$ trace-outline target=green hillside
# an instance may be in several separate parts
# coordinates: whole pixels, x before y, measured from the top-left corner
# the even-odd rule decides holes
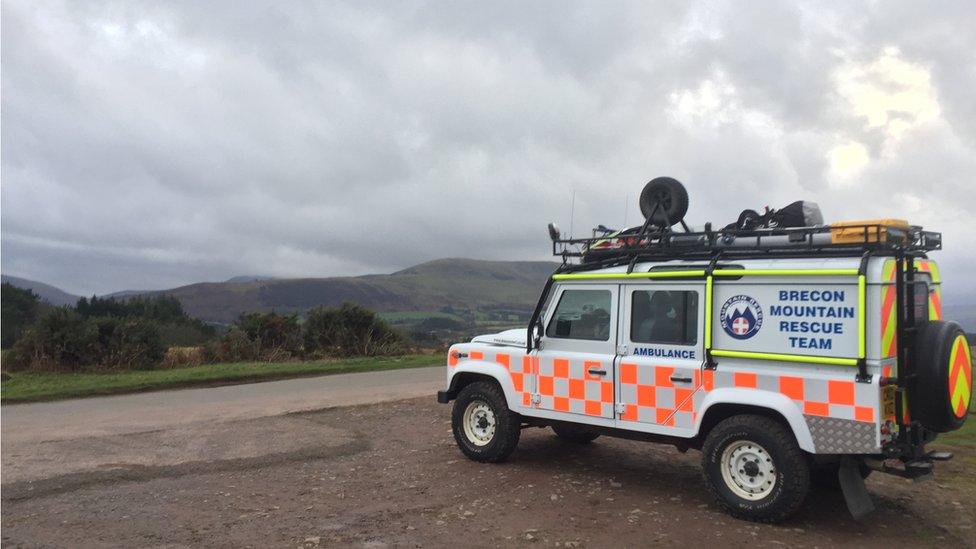
[[[418,265],[392,274],[351,277],[262,280],[242,283],[199,283],[160,292],[177,297],[190,315],[204,320],[224,323],[232,321],[243,312],[275,310],[284,313],[301,313],[319,305],[334,306],[348,300],[379,312],[438,311],[445,309],[468,311],[506,311],[529,312],[533,308],[547,277],[558,265],[551,262],[511,262],[462,259],[441,259]]]

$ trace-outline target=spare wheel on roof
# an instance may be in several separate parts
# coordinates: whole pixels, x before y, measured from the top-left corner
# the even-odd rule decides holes
[[[665,227],[679,223],[687,213],[689,202],[688,194],[684,186],[674,178],[668,177],[657,177],[647,183],[641,193],[639,202],[641,211],[645,219],[650,219],[652,224],[661,227]]]

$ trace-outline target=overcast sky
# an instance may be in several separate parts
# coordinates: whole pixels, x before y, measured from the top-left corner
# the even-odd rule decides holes
[[[162,288],[238,275],[319,276],[388,272],[434,258],[548,259],[547,221],[555,220],[568,230],[572,192],[576,191],[575,233],[599,224],[637,224],[636,198],[644,182],[661,174],[680,178],[691,191],[690,223],[729,223],[743,208],[779,207],[800,198],[819,202],[826,219],[902,218],[945,232],[945,250],[934,255],[943,267],[947,300],[976,301],[976,51],[976,12],[968,2],[732,2],[728,3],[420,2],[52,2],[4,0],[2,15],[2,271],[83,293]]]

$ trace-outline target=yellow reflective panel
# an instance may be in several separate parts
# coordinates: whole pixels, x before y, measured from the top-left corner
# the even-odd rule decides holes
[[[712,349],[711,354],[717,357],[740,358],[807,363],[836,365],[853,366],[857,365],[858,360],[854,358],[839,358],[784,354],[752,352],[742,351],[718,350]]]

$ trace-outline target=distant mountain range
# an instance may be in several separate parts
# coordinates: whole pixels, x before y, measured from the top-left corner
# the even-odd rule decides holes
[[[123,298],[138,295],[171,295],[179,299],[190,315],[210,322],[229,323],[245,312],[273,310],[284,313],[302,313],[316,306],[336,306],[346,301],[380,312],[438,311],[446,307],[463,310],[490,310],[531,311],[547,278],[559,264],[551,262],[515,262],[462,259],[441,259],[422,264],[387,275],[370,275],[351,277],[280,279],[251,276],[232,278],[225,282],[199,283],[161,291],[125,291],[109,295]],[[59,292],[60,296],[35,290],[44,299],[58,305],[75,303],[78,298],[47,285],[10,277],[13,284],[22,287],[41,287]]]
[[[229,323],[245,312],[273,310],[284,313],[302,313],[316,306],[335,306],[347,301],[381,312],[439,311],[447,307],[458,310],[507,310],[519,312],[531,311],[547,278],[559,264],[551,262],[514,262],[465,259],[442,259],[425,263],[387,275],[370,275],[351,277],[284,279],[256,276],[238,276],[223,282],[199,283],[161,291],[127,291],[110,294],[115,297],[164,294],[178,298],[190,315],[210,322]],[[75,304],[80,297],[46,284],[17,277],[3,275],[1,280],[19,287],[31,289],[45,301],[57,306]],[[976,304],[945,303],[943,311],[946,318],[959,321],[968,332],[976,332]]]
[[[16,287],[31,290],[43,300],[55,306],[72,305],[76,304],[80,296],[73,295],[53,286],[39,282],[17,277],[5,275],[0,275],[0,282],[5,283],[9,283]]]

